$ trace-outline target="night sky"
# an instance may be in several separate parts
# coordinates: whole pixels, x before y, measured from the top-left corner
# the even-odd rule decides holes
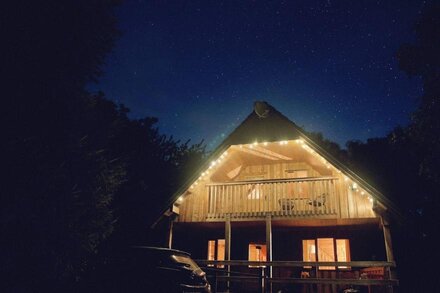
[[[416,79],[409,79],[398,67],[395,53],[400,44],[414,40],[413,25],[425,5],[425,1],[235,1],[128,1],[119,6],[117,14],[122,35],[108,59],[99,84],[91,86],[92,90],[102,90],[109,98],[130,108],[132,119],[153,116],[158,118],[161,132],[182,140],[191,139],[194,143],[204,139],[210,149],[220,143],[252,110],[253,100],[265,100],[307,131],[321,131],[324,136],[343,145],[349,139],[362,139],[384,135],[398,124],[406,124],[421,92],[421,82]]]

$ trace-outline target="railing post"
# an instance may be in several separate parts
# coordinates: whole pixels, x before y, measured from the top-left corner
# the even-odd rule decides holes
[[[230,216],[231,215],[227,214],[225,220],[225,259],[228,261],[232,260],[231,259],[231,225]],[[226,282],[227,292],[229,292],[230,282],[229,283],[230,271],[230,265],[226,265],[228,281]]]
[[[266,218],[266,245],[267,261],[272,262],[272,226],[271,215],[267,213]],[[272,278],[272,265],[268,266],[267,276],[268,278]],[[272,292],[272,287],[270,282],[269,285],[266,290],[268,290],[268,292]]]

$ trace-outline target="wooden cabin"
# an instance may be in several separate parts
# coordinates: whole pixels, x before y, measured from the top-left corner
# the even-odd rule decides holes
[[[389,200],[360,177],[335,159],[304,133],[301,129],[266,102],[256,102],[253,111],[237,129],[232,132],[191,180],[172,197],[161,219],[169,221],[168,246],[189,252],[215,278],[216,291],[249,292],[261,292],[261,286],[267,291],[298,292],[338,292],[351,287],[370,292],[389,292],[397,282],[393,273],[394,262],[388,218],[396,210]]]

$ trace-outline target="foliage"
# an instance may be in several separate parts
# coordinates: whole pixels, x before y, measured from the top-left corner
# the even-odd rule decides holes
[[[1,148],[5,173],[2,178],[2,194],[0,198],[1,252],[2,265],[0,271],[5,281],[0,286],[2,292],[43,292],[75,290],[89,270],[93,267],[96,253],[114,235],[127,235],[129,238],[118,238],[123,242],[146,240],[147,220],[155,214],[162,198],[177,184],[178,172],[190,162],[193,154],[204,148],[200,145],[191,146],[160,134],[155,126],[157,120],[152,118],[130,121],[127,116],[129,110],[105,99],[104,94],[90,95],[84,91],[85,84],[96,79],[101,72],[101,66],[117,35],[116,22],[113,12],[116,1],[69,1],[18,1],[9,2],[8,8],[1,11],[2,23],[7,24],[4,37],[8,41],[0,49],[2,56],[3,86],[2,141]]]
[[[352,165],[360,169],[386,194],[394,199],[406,216],[406,221],[394,226],[395,251],[397,256],[401,284],[399,292],[413,292],[426,289],[435,291],[439,285],[435,269],[437,260],[440,256],[436,246],[437,238],[437,232],[440,227],[438,212],[440,208],[440,200],[438,193],[440,186],[440,173],[438,167],[440,163],[440,55],[440,4],[433,3],[428,5],[415,26],[416,38],[414,44],[403,44],[397,53],[400,66],[408,75],[420,77],[423,81],[423,95],[420,100],[418,109],[413,113],[411,123],[406,127],[397,127],[386,137],[382,138],[370,139],[365,143],[353,141],[347,144],[348,154]],[[423,270],[417,268],[424,266]]]

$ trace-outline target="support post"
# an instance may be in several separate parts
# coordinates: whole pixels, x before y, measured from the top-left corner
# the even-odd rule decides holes
[[[230,215],[228,214],[225,219],[225,260],[231,260],[231,226]],[[230,265],[226,266],[227,270],[227,276],[229,277],[230,275]],[[230,285],[229,278],[228,280],[226,284],[227,284],[227,292],[229,292]]]
[[[392,247],[392,242],[389,221],[383,216],[381,216],[381,221],[384,237],[384,241],[387,260],[389,262],[393,262],[395,261]],[[388,270],[389,268],[388,274],[390,279],[394,279],[396,278],[395,273],[389,266]],[[393,287],[389,285],[388,289],[388,293],[392,293],[393,291]]]
[[[172,217],[170,217],[168,231],[168,237],[167,242],[169,250],[170,249],[172,248],[173,234],[174,218]]]
[[[271,215],[266,215],[266,245],[267,261],[268,261],[272,262],[273,258],[272,257],[272,226]],[[272,266],[269,266],[268,269],[267,274],[267,278],[272,278]],[[268,282],[265,287],[267,288],[268,292],[272,292],[272,283]]]
[[[383,217],[381,217],[382,226],[384,235],[385,249],[386,251],[387,261],[392,262],[394,262],[395,261],[393,252],[392,247],[392,242],[391,238],[390,225],[388,221]]]

